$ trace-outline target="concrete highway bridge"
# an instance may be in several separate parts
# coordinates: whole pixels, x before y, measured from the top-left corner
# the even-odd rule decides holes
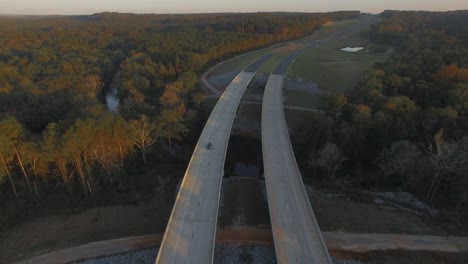
[[[224,92],[212,112],[202,132],[188,166],[173,208],[157,258],[156,263],[212,263],[215,240],[219,202],[222,179],[224,172],[224,163],[231,130],[237,109],[243,94],[254,73],[246,72],[241,72],[234,79]]]
[[[251,64],[243,71],[238,74],[226,89],[215,106],[201,134],[185,174],[170,217],[156,262],[161,264],[188,263],[207,264],[213,261],[219,202],[226,152],[235,115],[243,94],[258,68],[273,56],[268,53]],[[332,263],[314,214],[300,174],[292,148],[284,115],[282,91],[285,73],[288,65],[307,47],[317,47],[350,34],[362,28],[368,22],[364,21],[356,26],[342,30],[325,38],[307,38],[302,41],[303,48],[294,51],[280,63],[268,79],[263,97],[261,129],[263,156],[268,202],[278,263],[304,263],[309,264]]]
[[[213,262],[213,256],[222,179],[224,174],[224,163],[233,121],[242,96],[255,73],[242,71],[234,79],[224,92],[212,112],[198,141],[181,185],[165,232],[156,263],[195,263],[204,264]],[[271,74],[266,85],[262,111],[262,141],[268,201],[278,263],[331,263],[330,257],[322,237],[299,172],[291,145],[284,117],[282,89],[284,76]]]
[[[203,130],[185,174],[168,223],[156,263],[212,263],[213,259],[219,202],[226,152],[235,115],[243,94],[256,73],[241,71],[223,93],[211,114]],[[291,145],[284,117],[282,89],[284,76],[272,74],[267,83],[263,100],[262,117],[262,141],[268,201],[278,263],[331,263],[330,258],[312,209],[299,172]]]

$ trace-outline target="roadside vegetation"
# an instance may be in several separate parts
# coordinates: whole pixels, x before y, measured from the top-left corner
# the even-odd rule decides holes
[[[176,171],[179,179],[182,175],[180,167],[185,167],[208,113],[203,105],[204,96],[197,82],[199,74],[216,63],[232,56],[276,43],[309,35],[328,21],[348,19],[358,16],[360,12],[336,12],[320,14],[272,13],[252,14],[176,15],[142,15],[111,13],[101,13],[88,16],[22,17],[0,17],[0,203],[2,231],[34,216],[34,212],[40,215],[52,196],[71,207],[79,203],[86,207],[103,204],[109,193],[116,195],[114,201],[118,202],[118,192],[127,193],[141,190],[130,183],[142,174],[155,172],[154,168],[165,168],[156,172],[156,179]],[[110,112],[104,103],[106,94],[115,90],[120,102],[117,112]]]
[[[143,205],[134,216],[144,218],[151,213],[152,229],[134,227],[137,233],[162,232],[171,208],[177,183],[182,176],[204,123],[217,98],[205,98],[198,81],[199,74],[219,62],[231,57],[274,44],[304,37],[326,25],[318,34],[326,34],[330,28],[351,25],[358,12],[336,12],[323,14],[274,13],[193,15],[138,15],[109,13],[70,17],[0,18],[0,233],[1,238],[16,225],[41,216],[78,213],[88,208],[110,205]],[[286,89],[286,105],[321,109],[316,112],[285,109],[298,162],[306,182],[345,190],[401,190],[412,194],[430,205],[451,213],[448,220],[466,229],[468,198],[468,35],[468,11],[438,13],[386,11],[366,33],[307,50],[289,67],[288,74],[316,82],[324,92],[321,96],[302,89]],[[357,230],[355,225],[342,215],[350,205],[347,201],[319,208],[318,213],[329,229]],[[260,116],[261,104],[243,104],[235,125],[239,133],[256,129],[258,124],[249,121]],[[269,51],[258,51],[235,59],[214,70],[211,75],[219,75],[241,69]],[[118,111],[112,112],[105,107],[105,94],[114,89],[120,101]],[[377,229],[368,230],[366,225],[357,231],[393,231],[391,222],[380,223],[381,218],[376,215]],[[280,53],[261,67],[260,71],[271,72],[285,55]],[[417,228],[420,218],[411,218],[411,227],[404,220],[399,226],[406,232],[409,227]],[[344,46],[364,46],[365,50],[355,53],[340,51]],[[93,235],[71,239],[75,244],[102,238]],[[315,199],[323,205],[333,200],[326,194]],[[38,251],[52,247],[39,238]],[[362,223],[363,215],[352,207],[356,214],[353,221]],[[252,97],[262,92],[262,87],[255,87]],[[340,217],[344,220],[333,225],[332,220]],[[424,225],[416,232],[427,233]],[[17,246],[5,240],[3,246]],[[9,259],[16,260],[19,256],[12,253]],[[133,235],[132,230],[121,235]],[[358,204],[356,208],[369,209]],[[459,232],[455,227],[450,234]]]
[[[456,220],[466,224],[467,214],[458,209],[467,207],[468,169],[468,96],[468,27],[459,22],[468,20],[467,11],[439,13],[386,11],[382,15],[383,20],[373,25],[367,36],[378,45],[393,46],[395,50],[386,62],[377,63],[369,70],[361,75],[357,85],[349,89],[337,89],[322,96],[322,105],[325,115],[315,114],[305,121],[296,146],[299,153],[301,168],[314,178],[340,182],[359,188],[366,187],[409,192],[431,205],[449,211],[453,210]]]
[[[283,93],[286,98],[285,105],[299,107],[303,107],[309,109],[319,109],[321,105],[320,102],[320,96],[317,95],[308,91],[299,91],[291,89],[285,89]]]

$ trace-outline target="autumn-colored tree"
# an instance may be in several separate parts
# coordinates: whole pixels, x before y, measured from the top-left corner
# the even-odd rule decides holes
[[[34,176],[33,185],[34,191],[37,197],[39,197],[39,192],[38,188],[39,178],[40,175],[46,175],[48,170],[47,165],[42,153],[41,153],[39,144],[36,140],[31,140],[24,144],[22,151],[27,158],[27,162],[29,170]]]
[[[135,127],[121,117],[116,115],[114,122],[112,131],[112,135],[113,141],[116,145],[118,149],[119,156],[120,162],[120,166],[123,167],[124,165],[124,160],[127,154],[131,152],[134,144],[134,140],[132,137],[136,134]]]
[[[180,107],[180,106],[185,104],[185,95],[186,93],[184,83],[183,81],[177,81],[167,84],[165,87],[164,92],[161,97],[160,100],[161,105],[165,108],[175,108]]]
[[[353,123],[355,123],[355,125],[360,127],[363,128],[370,126],[370,124],[372,117],[372,110],[369,106],[361,104],[356,106],[353,112],[352,117]]]
[[[103,86],[103,84],[99,76],[95,74],[91,74],[93,75],[86,76],[85,79],[85,85],[87,92],[88,96],[93,97],[95,97],[100,90]]]
[[[347,98],[344,94],[340,93],[335,93],[337,94],[327,94],[323,96],[322,100],[322,104],[324,109],[326,113],[334,118],[338,118],[343,108],[347,103]]]
[[[96,132],[96,125],[95,120],[91,119],[82,120],[78,119],[75,123],[75,125],[69,128],[64,134],[62,138],[62,142],[65,155],[69,156],[80,178],[82,189],[84,194],[93,197],[93,192],[90,180],[91,176],[89,168],[89,153],[88,151],[91,143]]]
[[[454,81],[456,80],[459,72],[459,67],[455,64],[452,64],[448,65],[444,65],[438,69],[434,76],[434,78],[437,82],[444,83]]]
[[[0,123],[0,160],[2,164],[2,170],[0,170],[0,175],[2,176],[7,175],[8,178],[12,187],[12,189],[16,198],[17,199],[18,199],[18,195],[14,180],[13,179],[10,169],[10,163],[13,159],[14,157],[14,153],[11,148],[9,144],[8,144],[11,136],[9,132],[2,130],[8,127],[8,120],[2,120]]]
[[[96,124],[96,128],[95,133],[87,151],[89,158],[93,164],[92,168],[99,168],[103,169],[105,173],[108,177],[110,183],[114,183],[113,177],[113,173],[120,168],[119,150],[119,146],[115,144],[115,143],[112,131],[114,127],[115,115],[110,113],[106,113],[101,116]],[[99,169],[96,174],[99,176]]]
[[[385,33],[392,32],[392,33],[397,32],[401,32],[403,31],[403,27],[401,24],[397,23],[383,23],[379,25],[378,24],[377,31],[381,33]]]
[[[180,139],[187,132],[187,128],[185,124],[184,125],[184,120],[181,112],[177,109],[166,109],[161,112],[161,114],[158,120],[158,124],[160,131],[160,136],[168,140],[168,144],[171,157],[172,155],[172,143],[173,139]]]
[[[65,185],[66,187],[70,178],[68,166],[67,165],[69,160],[67,154],[64,150],[59,132],[59,125],[56,123],[50,123],[45,130],[42,135],[40,146],[40,151],[42,152],[42,156],[48,164],[52,164],[56,165],[59,171]]]
[[[0,130],[1,136],[6,144],[5,150],[8,151],[9,148],[13,153],[17,161],[23,175],[27,183],[30,192],[33,192],[31,183],[29,179],[29,176],[26,170],[20,151],[24,143],[23,139],[24,135],[23,129],[20,123],[14,118],[6,118],[0,122]]]
[[[4,18],[1,23],[0,82],[0,117],[6,128],[0,130],[0,178],[9,181],[16,196],[21,193],[18,187],[23,186],[33,192],[59,190],[58,186],[50,186],[61,178],[68,193],[73,194],[75,180],[86,196],[93,197],[100,184],[113,180],[113,173],[125,167],[125,161],[135,148],[141,149],[145,164],[147,150],[160,136],[168,141],[171,154],[173,139],[182,139],[192,126],[191,121],[203,99],[202,92],[196,89],[197,75],[209,65],[230,56],[265,46],[286,39],[295,39],[311,34],[327,21],[349,19],[359,16],[359,12],[335,12],[328,14],[249,14],[233,15],[179,16],[171,17],[171,30],[167,30],[167,23],[153,15],[94,14],[91,20],[80,20],[64,17],[59,20],[46,18],[39,23],[35,20],[18,22],[18,18]],[[96,99],[105,82],[117,89],[121,105],[118,113],[108,114],[102,103]],[[58,27],[66,26],[67,30],[43,30]],[[140,118],[143,113],[147,118]]]

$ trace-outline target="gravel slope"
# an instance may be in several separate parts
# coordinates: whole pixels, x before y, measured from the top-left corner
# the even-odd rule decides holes
[[[276,258],[274,248],[270,247],[238,245],[232,244],[216,244],[214,263],[218,264],[267,264],[276,263]],[[148,249],[146,250],[140,251],[96,259],[91,259],[75,263],[76,264],[154,264],[157,254],[157,249]],[[335,260],[334,264],[360,264],[360,262],[349,260]]]

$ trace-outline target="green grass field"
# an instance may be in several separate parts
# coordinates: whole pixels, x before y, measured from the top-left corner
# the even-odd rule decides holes
[[[320,106],[319,96],[306,92],[294,90],[286,89],[284,91],[284,96],[286,97],[286,101],[284,103],[285,105],[316,109],[321,107]]]
[[[377,62],[384,62],[391,53],[386,51],[390,48],[381,46],[371,43],[359,33],[355,33],[341,40],[330,42],[323,46],[307,48],[304,53],[293,61],[287,71],[287,75],[294,76],[298,76],[318,83],[322,89],[332,91],[344,91],[353,87],[357,84],[362,77],[363,73],[370,68]],[[323,28],[323,31],[328,31],[354,23],[356,21],[345,21],[328,25]],[[358,52],[353,53],[341,51],[340,48],[349,47],[365,47],[365,49]]]
[[[332,21],[325,23],[321,29],[320,30],[321,32],[325,32],[327,33],[330,31],[334,30],[347,26],[351,25],[359,21],[359,19],[349,19],[351,20],[346,20],[334,22]]]
[[[208,77],[213,76],[220,75],[232,71],[239,71],[247,67],[251,63],[258,59],[264,55],[272,51],[275,48],[266,48],[246,54],[247,55],[242,55],[224,63],[210,73]],[[269,60],[264,63],[258,70],[258,72],[269,73],[275,69],[282,59],[286,57],[293,49],[286,49],[287,52],[281,51],[276,54]],[[350,25],[359,21],[357,18],[353,20],[349,20],[337,22],[330,22],[325,25],[317,32],[314,34],[325,36],[342,27]]]
[[[330,91],[344,91],[354,87],[361,79],[364,72],[372,67],[375,62],[384,62],[391,53],[385,51],[389,48],[370,43],[361,33],[355,33],[343,39],[328,42],[322,46],[318,47],[309,47],[297,58],[292,62],[287,71],[287,75],[300,77],[304,79],[316,82],[322,89]],[[286,97],[286,105],[309,108],[320,108],[319,96],[298,90],[285,89],[284,94]],[[219,75],[230,71],[243,69],[249,64],[274,49],[265,49],[239,57],[225,63],[213,71],[210,75]],[[280,63],[285,58],[298,47],[303,44],[298,43],[296,47],[285,46],[279,50],[274,51],[273,56],[260,67],[256,72],[267,73],[272,72]],[[319,30],[316,34],[323,37],[328,36],[341,29],[360,22],[360,19],[328,23]],[[352,47],[361,46],[366,47],[363,51],[352,53],[341,51],[340,49],[348,46]],[[208,102],[213,105],[216,101]],[[377,20],[380,18],[376,17],[371,19]]]
[[[284,111],[286,122],[288,127],[293,133],[299,130],[304,128],[313,126],[314,125],[308,122],[307,121],[307,120],[311,120],[313,117],[318,115],[318,113],[311,112],[305,111],[294,110],[285,108]]]
[[[321,52],[317,49],[307,50],[302,56],[297,58],[290,66],[288,69],[287,74],[291,76],[298,76],[318,83],[322,89],[332,91],[345,91],[355,86],[362,77],[363,73],[370,68],[377,62],[383,62],[387,59],[387,55],[383,54],[370,53],[358,53],[352,54],[341,51],[343,53],[341,60],[334,54],[336,50],[329,47],[324,47]],[[319,57],[327,53],[331,55],[335,55],[335,59],[330,57],[327,59]],[[351,54],[353,57],[349,58]]]
[[[273,57],[268,60],[262,65],[257,69],[257,72],[266,73],[271,73],[277,66],[281,61],[281,58],[284,56],[274,55]]]
[[[276,52],[273,56],[257,69],[257,72],[266,73],[270,73],[274,71],[284,58],[285,59],[290,53],[291,49],[288,48],[290,47],[286,47],[279,50],[281,51]]]
[[[298,76],[316,82],[323,89],[328,90],[343,91],[354,87],[362,77],[362,74],[376,63],[386,61],[390,52],[381,52],[379,51],[386,48],[373,45],[362,38],[358,36],[353,36],[352,38],[336,41],[320,47],[314,48],[307,48],[304,53],[291,64],[288,69],[287,74],[291,76]],[[342,51],[339,49],[350,46],[349,47],[363,46],[365,49],[354,53]]]

